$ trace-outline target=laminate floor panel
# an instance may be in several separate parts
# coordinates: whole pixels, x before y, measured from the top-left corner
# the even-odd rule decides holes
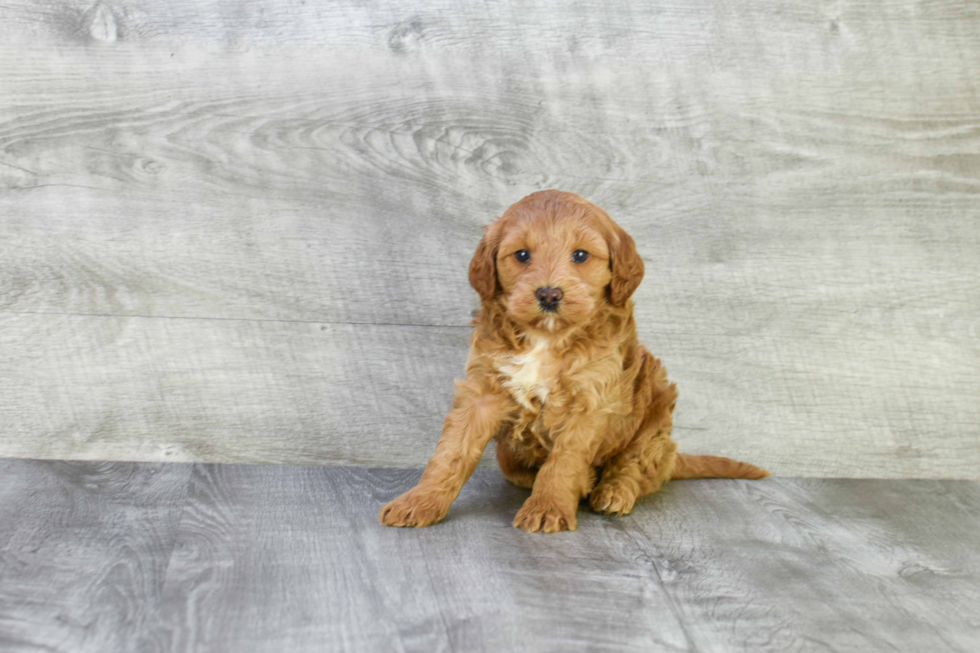
[[[615,519],[592,514],[583,504],[578,531],[552,535],[528,534],[509,525],[528,492],[511,486],[494,470],[478,470],[443,523],[427,529],[386,529],[376,522],[379,507],[417,481],[418,470],[253,465],[66,462],[0,459],[0,651],[224,651],[243,653],[266,651],[975,651],[980,648],[980,484],[971,481],[794,479],[679,481],[639,503],[631,516]]]

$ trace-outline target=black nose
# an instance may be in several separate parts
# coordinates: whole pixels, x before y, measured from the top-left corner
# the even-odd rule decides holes
[[[563,296],[561,289],[549,287],[541,287],[536,290],[536,297],[541,307],[548,311],[555,311]]]

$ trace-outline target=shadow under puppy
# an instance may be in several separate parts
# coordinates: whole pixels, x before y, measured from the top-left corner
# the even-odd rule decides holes
[[[655,492],[670,478],[763,478],[769,473],[751,465],[719,457],[681,455],[669,435],[678,394],[662,365],[637,339],[631,296],[643,278],[644,266],[631,237],[597,206],[572,193],[550,190],[531,194],[510,207],[500,218],[487,227],[470,265],[469,278],[483,303],[474,321],[465,380],[456,382],[455,400],[444,424],[442,435],[418,485],[380,509],[380,523],[390,526],[428,526],[441,520],[476,467],[489,441],[496,437],[499,466],[509,482],[533,490],[513,522],[529,532],[575,530],[579,499],[587,497],[596,512],[618,515],[628,514],[639,497]]]

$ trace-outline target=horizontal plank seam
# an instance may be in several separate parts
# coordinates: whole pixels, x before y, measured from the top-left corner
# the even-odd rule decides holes
[[[0,309],[0,314],[26,315],[121,318],[159,319],[174,320],[203,320],[245,322],[261,322],[307,324],[321,324],[367,326],[380,326],[426,328],[471,329],[471,325],[395,323],[383,322],[336,321],[326,320],[311,320],[264,318],[247,318],[204,316],[182,316],[160,315],[96,313],[74,312],[40,311],[15,311]]]
[[[49,183],[47,184],[39,184],[31,186],[8,186],[5,190],[16,191],[27,191],[50,187],[64,187],[81,188],[93,190],[108,190],[104,188],[84,185],[63,183]]]
[[[471,329],[472,324],[433,324],[324,320],[313,320],[272,318],[161,315],[127,314],[49,311],[23,311],[0,308],[0,315],[33,315],[155,319],[182,320],[202,320],[299,324],[310,324],[426,328]],[[689,331],[652,331],[651,337],[671,336],[721,338],[758,338],[776,340],[800,340],[801,336],[790,334],[784,335],[753,332],[735,333],[716,333]],[[818,340],[839,341],[841,337],[831,334],[807,334],[805,338]],[[865,341],[875,341],[880,338],[868,336]],[[855,340],[861,334],[856,334],[850,337]]]

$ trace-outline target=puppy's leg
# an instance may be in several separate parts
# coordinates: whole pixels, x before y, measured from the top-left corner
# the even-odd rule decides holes
[[[542,531],[548,533],[577,529],[576,513],[580,499],[586,496],[595,480],[595,472],[592,464],[597,446],[594,425],[583,422],[566,431],[555,442],[551,452],[534,480],[532,493],[515,517],[514,525],[530,532]]]
[[[604,468],[600,481],[590,495],[590,504],[597,512],[616,515],[625,515],[630,513],[637,499],[657,491],[670,478],[676,457],[677,446],[670,437],[671,422],[642,428],[631,443],[619,453],[612,457]]]
[[[513,453],[503,444],[498,441],[497,452],[498,463],[505,478],[515,486],[531,489],[539,471],[539,467],[528,467],[517,461]],[[589,466],[588,475],[588,480],[583,490],[582,498],[586,498],[596,484],[597,476],[597,468]]]
[[[507,443],[498,438],[496,450],[496,455],[501,471],[506,479],[513,484],[519,487],[532,488],[539,468],[526,466],[518,460],[514,453],[507,444]]]
[[[436,452],[430,460],[417,486],[384,506],[379,515],[380,523],[389,526],[428,526],[441,520],[478,464],[486,446],[513,409],[512,401],[504,395],[483,392],[475,383],[459,383],[453,407],[445,421],[442,435],[437,445]]]

